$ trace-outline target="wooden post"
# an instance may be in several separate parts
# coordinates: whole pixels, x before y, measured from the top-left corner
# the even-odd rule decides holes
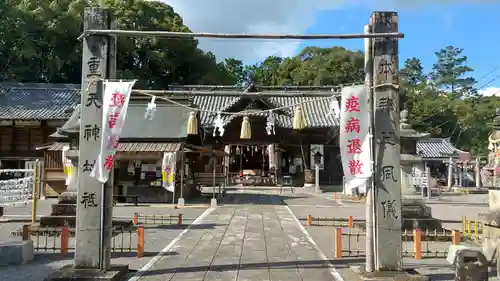
[[[144,226],[142,225],[141,224],[138,228],[138,237],[137,254],[137,258],[142,258],[144,254],[144,233]]]
[[[429,198],[429,200],[432,196],[432,189],[431,176],[430,167],[426,165],[425,170],[425,175],[427,179],[427,198]]]
[[[413,234],[414,246],[414,256],[415,260],[419,260],[422,258],[421,239],[421,230],[419,229],[415,229]]]
[[[61,249],[61,256],[64,257],[67,255],[69,246],[70,232],[69,226],[65,225],[62,230],[60,237]]]
[[[38,193],[39,186],[39,182],[38,180],[39,174],[39,172],[40,166],[38,158],[35,162],[33,174],[33,181],[32,200],[32,224],[36,224],[37,214],[37,205],[39,191]]]
[[[482,186],[480,170],[480,163],[481,159],[478,155],[478,157],[476,157],[475,170],[475,185],[477,189],[480,189]]]
[[[335,253],[334,257],[337,258],[342,258],[342,228],[336,228],[334,229],[335,235]]]
[[[375,167],[374,171],[375,193],[375,241],[375,270],[380,271],[384,270],[395,271],[402,270],[401,205],[400,133],[399,118],[399,89],[398,66],[398,42],[396,38],[377,38],[372,41],[373,66],[374,72],[373,78],[374,102],[374,153]],[[398,14],[394,12],[375,12],[371,15],[370,24],[374,33],[398,32]]]
[[[134,213],[133,219],[133,223],[134,225],[138,225],[138,218],[139,214],[138,213]]]
[[[185,154],[184,149],[181,153],[181,158],[180,177],[180,196],[177,202],[178,207],[179,206],[183,206],[185,205],[185,201],[183,196],[184,184],[184,176],[185,170],[184,172],[185,164]]]
[[[460,236],[460,232],[455,230],[453,230],[452,233],[452,244],[455,245],[459,245],[460,243],[461,238]]]
[[[113,214],[107,214],[107,198],[103,198],[103,185],[90,175],[99,153],[102,127],[102,79],[109,77],[108,57],[110,52],[109,36],[100,36],[91,35],[83,39],[82,61],[81,106],[79,150],[78,187],[76,230],[76,245],[74,263],[75,268],[92,268],[107,269],[110,263],[109,234],[106,230],[107,225],[102,222],[110,221],[105,217]],[[97,7],[85,8],[84,17],[84,30],[95,29],[111,29],[110,11]]]
[[[453,158],[451,157],[449,157],[448,164],[448,169],[447,186],[447,191],[450,192],[452,190],[453,186]]]
[[[178,220],[177,224],[180,225],[182,225],[183,224],[182,213],[179,213],[178,216]]]
[[[25,241],[30,240],[31,238],[30,230],[30,226],[29,224],[25,224],[24,226],[23,224],[22,231],[22,240]]]

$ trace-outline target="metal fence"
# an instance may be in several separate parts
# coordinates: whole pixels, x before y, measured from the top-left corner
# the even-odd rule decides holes
[[[195,220],[191,218],[184,218],[182,213],[176,214],[174,215],[170,214],[166,215],[162,214],[162,215],[155,214],[149,215],[142,215],[136,212],[133,217],[133,221],[135,225],[172,225],[185,226],[190,224]]]
[[[418,229],[408,230],[402,230],[402,254],[406,257],[411,257],[417,260],[425,258],[445,258],[448,253],[449,246],[453,244],[457,245],[464,241],[474,242],[479,240],[482,233],[482,228],[483,224],[479,221],[465,217],[461,220],[449,221],[442,221],[448,224],[454,224],[457,229],[423,230]],[[346,218],[324,217],[309,217],[299,219],[308,227],[313,227],[318,226],[332,228],[332,233],[333,247],[332,251],[335,258],[352,257],[359,257],[365,255],[366,237],[365,220],[355,219],[350,215]]]
[[[35,252],[60,252],[62,257],[74,250],[76,241],[75,230],[66,226],[62,227],[35,227],[27,224],[23,226],[22,230],[18,232],[14,232],[12,235],[19,236],[24,240],[32,240]],[[112,235],[111,248],[112,252],[137,252],[137,257],[142,257],[144,249],[144,226],[135,226],[128,229],[114,229]]]
[[[159,215],[155,214],[151,215],[142,215],[136,212],[132,218],[133,224],[131,227],[114,228],[112,235],[111,248],[112,252],[136,252],[138,259],[144,255],[145,230],[145,226],[150,225],[171,225],[175,227],[184,227],[192,223],[195,220],[191,218],[184,218],[182,213],[164,215],[166,214]],[[24,240],[32,240],[35,252],[47,252],[60,253],[63,257],[75,250],[76,237],[76,230],[68,226],[58,227],[43,227],[26,224],[20,230],[12,232],[11,235],[20,237]]]

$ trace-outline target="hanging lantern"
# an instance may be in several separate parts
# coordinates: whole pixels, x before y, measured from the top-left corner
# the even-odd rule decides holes
[[[242,139],[251,139],[251,126],[249,121],[249,117],[245,116],[243,119],[241,126],[241,130],[240,137]]]
[[[305,128],[305,124],[303,114],[302,109],[299,105],[295,110],[294,112],[293,123],[293,129],[297,130],[301,130]]]
[[[187,134],[190,135],[197,135],[198,133],[198,124],[195,112],[191,112],[189,116],[187,127]]]

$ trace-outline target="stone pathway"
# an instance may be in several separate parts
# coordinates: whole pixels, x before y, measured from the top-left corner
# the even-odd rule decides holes
[[[333,280],[342,281],[334,269],[329,268],[329,263],[323,259],[321,253],[287,206],[281,205],[246,205],[220,207],[213,209],[195,225],[189,230],[153,265],[139,278],[129,279],[143,281],[217,280],[224,281],[229,280],[250,281],[277,280],[295,281],[304,280],[329,281]]]

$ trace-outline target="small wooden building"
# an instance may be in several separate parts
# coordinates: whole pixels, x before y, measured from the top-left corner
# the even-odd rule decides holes
[[[131,101],[127,112],[127,116],[117,150],[112,179],[116,195],[140,195],[140,201],[156,202],[164,202],[168,200],[168,194],[161,185],[161,164],[164,152],[175,152],[179,154],[183,152],[192,152],[194,148],[199,147],[193,144],[199,144],[199,135],[188,139],[193,145],[188,147],[187,122],[190,111],[184,107],[159,101],[154,116],[152,120],[145,119],[146,103],[143,97],[134,98]],[[65,146],[69,147],[71,140],[66,136],[57,132],[50,136],[54,143],[47,148],[45,156],[46,160],[52,159],[55,154],[60,155],[58,160],[61,164],[58,170],[46,171],[45,188],[48,197],[55,197],[66,190],[65,181],[62,165],[62,151]],[[73,130],[79,131],[79,121],[76,121]],[[76,120],[80,119],[79,110],[75,110]],[[177,103],[188,103],[188,100],[176,100]],[[79,166],[90,164],[82,161],[79,162]],[[180,167],[182,157],[178,157],[178,164]],[[191,158],[186,157],[186,162]],[[65,124],[65,128],[71,125]]]
[[[204,146],[213,146],[219,141],[232,155],[228,169],[231,178],[241,178],[241,174],[245,179],[254,178],[268,179],[260,183],[267,185],[280,183],[280,177],[286,175],[293,178],[293,185],[302,186],[307,177],[311,177],[311,170],[314,166],[313,153],[321,153],[320,174],[320,184],[325,185],[341,184],[343,175],[338,144],[338,120],[329,111],[329,100],[310,97],[288,97],[285,92],[273,91],[266,91],[278,96],[274,97],[252,97],[196,96],[193,101],[201,109],[209,111],[201,113],[201,123],[203,128],[207,130],[207,134],[204,140]],[[247,112],[251,125],[251,139],[240,139],[242,116],[230,115],[238,112]],[[295,106],[301,104],[303,110],[306,128],[299,131],[293,129],[292,124]],[[221,136],[217,133],[213,137],[215,128],[214,123],[217,117],[216,112],[220,112],[225,133]],[[266,130],[266,124],[271,114],[275,122],[274,133],[268,134]],[[268,155],[271,149],[275,152],[272,160]],[[276,166],[276,171],[270,168],[270,161]],[[269,180],[269,173],[273,176],[275,180]],[[260,184],[256,182],[249,181],[250,184]],[[271,144],[273,148],[269,149]]]
[[[53,133],[58,126],[61,126],[70,115],[72,107],[76,105],[79,98],[79,91],[76,85],[60,84],[18,83],[0,83],[0,169],[24,169],[32,165],[35,160],[44,160],[44,151],[38,149],[47,145],[49,135]],[[52,167],[50,163],[41,162],[49,169]]]
[[[141,201],[165,202],[168,198],[168,193],[160,186],[161,160],[164,152],[178,152],[185,155],[184,165],[186,172],[184,182],[193,186],[184,188],[184,192],[194,192],[194,187],[213,172],[215,164],[216,177],[231,182],[241,182],[240,174],[270,179],[262,181],[267,185],[278,184],[280,176],[285,175],[292,178],[295,185],[300,186],[309,178],[309,183],[312,178],[311,170],[314,166],[314,155],[320,155],[320,185],[341,185],[343,175],[338,144],[338,120],[329,111],[329,100],[309,97],[289,97],[279,91],[271,91],[276,97],[257,96],[253,97],[244,96],[234,97],[213,95],[188,97],[177,101],[181,106],[158,102],[154,119],[150,121],[143,118],[148,100],[134,94],[128,111],[125,125],[118,149],[114,178],[115,193],[141,195]],[[46,171],[46,191],[48,196],[56,196],[65,190],[61,150],[68,141],[55,135],[54,144],[46,150],[45,162],[55,160],[60,163],[57,171]],[[299,131],[292,129],[294,105],[302,105],[306,128]],[[188,136],[186,127],[190,111],[198,111],[199,135]],[[251,139],[240,139],[242,116],[233,113],[245,111],[251,123]],[[266,121],[271,114],[274,120],[274,133],[268,134],[266,130]],[[222,135],[218,130],[214,133],[218,113],[220,113],[224,130]],[[213,162],[214,154],[221,155],[223,150],[231,156],[219,157]],[[269,157],[270,147],[273,152],[274,157]],[[179,162],[177,167],[184,166]]]

